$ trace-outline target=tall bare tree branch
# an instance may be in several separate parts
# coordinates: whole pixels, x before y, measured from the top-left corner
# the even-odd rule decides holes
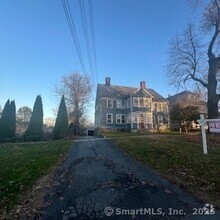
[[[219,90],[220,86],[218,83],[220,72],[220,0],[209,0],[209,2],[202,0],[191,0],[191,3],[202,6],[204,10],[201,22],[201,29],[196,32],[192,24],[188,25],[184,34],[173,39],[170,44],[169,61],[167,68],[168,75],[169,81],[171,86],[177,87],[190,81],[195,82],[195,86],[198,83],[207,90],[207,96],[208,116],[211,118],[218,118],[218,103],[220,99]]]
[[[76,73],[71,73],[62,77],[60,82],[55,88],[55,93],[59,98],[60,96],[65,95],[66,102],[68,110],[74,121],[75,127],[75,133],[78,135],[80,132],[80,120],[84,115],[86,111],[86,109],[90,102],[92,91],[92,83],[91,79],[89,75],[77,73],[75,72]]]

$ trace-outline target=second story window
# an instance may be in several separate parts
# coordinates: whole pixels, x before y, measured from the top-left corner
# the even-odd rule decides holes
[[[148,98],[133,97],[133,106],[136,107],[149,107],[149,102]]]
[[[138,107],[138,97],[133,97],[133,105],[134,107]]]
[[[116,108],[120,109],[122,105],[121,102],[121,100],[116,100]]]
[[[107,99],[107,108],[113,108],[113,100],[111,99]]]
[[[158,112],[162,112],[163,110],[162,111],[163,107],[162,109],[162,103],[154,103],[154,111]]]
[[[157,109],[160,113],[162,110],[162,104],[160,103],[158,103],[157,108]]]
[[[116,108],[121,109],[125,109],[126,103],[124,100],[116,100]]]
[[[139,98],[139,101],[140,107],[144,107],[144,99],[143,98]]]

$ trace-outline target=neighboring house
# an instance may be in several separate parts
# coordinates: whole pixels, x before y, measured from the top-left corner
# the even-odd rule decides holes
[[[183,91],[167,98],[167,100],[169,103],[169,109],[171,109],[173,105],[178,104],[183,108],[189,106],[194,106],[198,107],[198,109],[199,113],[207,115],[207,103],[201,100],[200,96],[199,94],[188,91]]]
[[[105,84],[97,84],[97,90],[95,108],[95,128],[99,130],[125,130],[129,131],[146,130],[150,130],[157,129],[161,125],[169,125],[169,119],[168,104],[167,100],[160,95],[152,89],[146,88],[144,80],[140,82],[140,88],[135,88],[123,86],[112,86],[110,81],[110,77],[106,77]]]
[[[193,106],[198,107],[198,112],[201,114],[207,115],[207,103],[201,100],[200,96],[199,94],[188,91],[183,91],[167,98],[167,100],[169,103],[169,110],[171,110],[174,105],[179,104],[180,106],[180,107],[184,108],[188,106]],[[178,127],[176,122],[171,121],[170,124],[170,128],[173,129],[177,129]],[[199,128],[199,127],[198,123],[192,122],[192,128]]]

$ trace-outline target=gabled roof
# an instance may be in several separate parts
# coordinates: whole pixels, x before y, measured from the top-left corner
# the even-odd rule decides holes
[[[97,93],[99,96],[99,98],[106,98],[106,97],[118,99],[126,99],[133,94],[139,90],[140,93],[145,93],[145,97],[148,92],[152,97],[153,95],[153,101],[160,102],[166,102],[168,101],[164,98],[162,96],[152,89],[146,89],[145,88],[146,92],[140,90],[144,90],[142,89],[132,87],[120,86],[115,86],[100,84],[98,84],[97,87]]]
[[[197,94],[186,90],[184,91],[183,91],[172,96],[170,96],[166,99],[170,102],[175,101],[178,97],[182,97],[186,95],[191,94],[197,95]]]
[[[153,97],[147,90],[142,88],[138,88],[132,95],[133,96],[135,96],[147,98],[153,98]]]

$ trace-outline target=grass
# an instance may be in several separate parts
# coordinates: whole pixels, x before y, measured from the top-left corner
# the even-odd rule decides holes
[[[27,143],[19,144],[15,143],[11,144],[0,144],[0,210],[3,209],[9,210],[12,207],[19,202],[19,200],[24,193],[31,187],[38,178],[42,176],[47,174],[57,162],[68,150],[72,143],[68,141],[55,141],[57,142],[31,143]]]
[[[134,136],[145,135],[144,133],[136,132],[137,133],[127,132],[123,132],[117,131],[119,132],[114,131],[110,132],[110,131],[106,132],[103,132],[101,133],[102,135],[110,138],[115,137],[119,137],[124,136],[122,137],[127,136]]]
[[[220,207],[220,147],[219,134],[217,139],[214,135],[208,136],[208,155],[204,155],[202,151],[201,136],[197,134],[177,134],[179,135],[170,134],[166,135],[154,134],[139,138],[135,137],[123,138],[114,138],[113,142],[119,146],[123,150],[128,153],[141,162],[157,171],[162,176],[177,184],[182,188],[184,188],[190,192]]]

